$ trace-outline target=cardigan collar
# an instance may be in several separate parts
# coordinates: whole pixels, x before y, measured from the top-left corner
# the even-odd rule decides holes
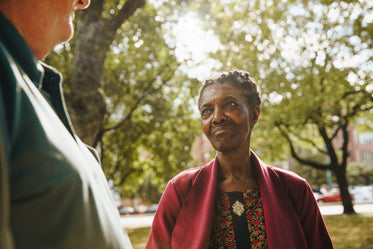
[[[215,159],[203,167],[195,178],[182,206],[173,231],[173,236],[172,248],[179,249],[183,248],[204,249],[208,248],[213,214],[217,179],[217,172],[218,168],[217,161],[217,156]],[[277,175],[272,172],[266,164],[265,164],[251,151],[252,158],[256,165],[258,176],[258,182],[262,199],[268,244],[269,248],[283,248],[300,249],[307,248],[303,237],[298,235],[302,228],[300,227],[299,222],[295,222],[294,219],[299,219],[296,214],[292,205]]]
[[[286,190],[277,173],[264,163],[252,152],[253,158],[257,163],[258,182],[260,190],[263,207],[268,244],[268,248],[306,249],[307,246],[299,219],[299,218],[290,199]]]
[[[212,220],[212,214],[214,210],[214,206],[217,176],[217,157],[203,168],[202,169],[195,178],[189,191],[184,201],[182,209],[180,211],[173,233],[173,243],[172,248],[178,249],[185,248],[205,249],[208,248],[209,239]]]

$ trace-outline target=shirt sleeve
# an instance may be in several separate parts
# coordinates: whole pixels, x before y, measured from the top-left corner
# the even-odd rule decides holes
[[[145,249],[171,249],[172,237],[172,233],[175,226],[178,215],[181,208],[182,201],[175,187],[173,180],[171,180],[167,185],[165,190],[160,200],[153,222],[148,242]]]
[[[305,236],[309,248],[315,248],[332,249],[333,245],[317,203],[314,197],[311,187],[305,182],[303,197],[301,202],[301,206],[298,212],[301,223]]]

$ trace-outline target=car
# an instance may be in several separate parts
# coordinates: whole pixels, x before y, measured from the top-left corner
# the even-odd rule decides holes
[[[329,194],[331,195],[326,194],[320,195],[317,200],[317,202],[321,203],[326,202],[336,202],[341,201],[341,197],[340,193],[335,193],[337,194]]]
[[[324,193],[325,194],[320,194],[317,199],[318,204],[319,203],[328,202],[336,202],[341,201],[341,196],[339,188],[333,188],[329,191]],[[354,198],[354,196],[351,192],[350,194],[352,199]]]
[[[340,192],[338,188],[332,188],[331,190],[323,194],[318,195],[317,200],[317,202],[321,203],[324,202],[334,202],[341,201],[341,197]]]
[[[145,213],[155,213],[157,209],[158,205],[159,204],[153,204],[149,206],[148,207],[145,211]]]
[[[138,205],[135,210],[136,210],[137,215],[138,214],[141,214],[145,212],[147,210],[148,206],[144,205]]]
[[[121,215],[134,214],[135,212],[134,208],[133,207],[121,206],[123,207],[119,207],[118,210],[120,214]]]
[[[354,186],[350,188],[350,193],[353,194],[353,200],[356,201],[373,201],[373,186],[371,185],[369,186]]]
[[[313,191],[313,194],[316,200],[318,200],[318,198],[321,194],[321,193],[317,191]]]

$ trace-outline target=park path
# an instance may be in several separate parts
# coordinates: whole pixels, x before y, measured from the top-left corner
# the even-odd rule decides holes
[[[154,216],[154,214],[143,214],[139,215],[129,215],[121,216],[121,221],[123,226],[128,229],[133,229],[143,227],[150,227],[152,223]],[[338,205],[332,204],[334,205],[327,204],[329,205],[320,205],[320,210],[323,215],[335,215],[342,214],[343,212],[343,206],[339,204]],[[367,203],[363,204],[355,204],[354,207],[356,212],[359,213],[372,213],[373,215],[373,203]]]

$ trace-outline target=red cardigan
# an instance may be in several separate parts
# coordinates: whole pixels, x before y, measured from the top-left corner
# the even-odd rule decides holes
[[[269,249],[329,249],[334,248],[311,189],[306,181],[294,173],[266,165],[253,153],[252,154],[257,166],[258,182],[262,199],[267,237]],[[208,247],[214,207],[214,200],[217,178],[217,157],[214,160],[204,166],[183,171],[169,182],[161,198],[153,223],[146,249],[207,249]]]

